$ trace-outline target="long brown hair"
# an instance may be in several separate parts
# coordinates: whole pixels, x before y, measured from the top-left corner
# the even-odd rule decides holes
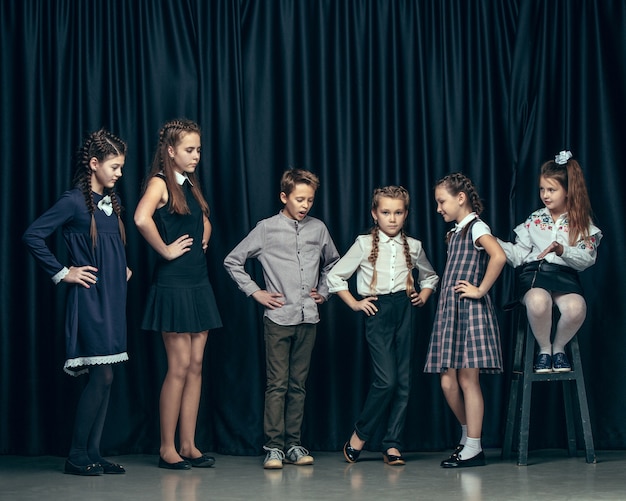
[[[410,199],[408,191],[403,186],[387,186],[382,188],[377,188],[373,193],[371,207],[372,211],[376,211],[382,197],[402,200],[406,211],[408,211],[410,203]],[[379,246],[379,229],[376,221],[375,225],[371,228],[370,233],[372,237],[372,250],[367,260],[373,265],[373,274],[370,286],[370,291],[374,292],[376,287],[377,277],[376,264],[378,256]],[[406,292],[409,297],[414,289],[414,280],[412,274],[413,264],[411,258],[409,244],[403,227],[401,233],[403,244],[404,255],[408,271],[406,282]]]
[[[157,174],[163,173],[169,194],[170,212],[182,215],[190,214],[190,210],[186,202],[182,188],[176,181],[174,160],[168,154],[168,147],[176,148],[185,135],[192,133],[201,134],[199,125],[191,120],[183,119],[176,119],[166,123],[159,132],[159,142],[153,160],[151,169],[144,184],[144,192],[148,181]],[[191,192],[199,204],[203,213],[209,217],[209,207],[202,193],[197,173],[188,173],[188,178],[191,183]]]
[[[97,243],[97,229],[94,214],[96,209],[91,184],[92,171],[90,165],[91,158],[95,158],[99,162],[103,162],[113,156],[126,156],[127,146],[125,142],[105,129],[101,129],[88,135],[77,153],[77,161],[73,179],[74,185],[80,189],[84,197],[89,212],[91,216],[90,233],[93,248]],[[113,209],[117,217],[121,237],[124,245],[126,242],[125,228],[121,218],[122,209],[118,199],[113,189],[104,187],[104,195],[110,195]]]
[[[543,177],[556,180],[564,189],[567,195],[566,206],[569,228],[569,242],[573,247],[580,239],[589,240],[589,226],[593,223],[591,206],[582,170],[578,162],[574,158],[569,158],[565,164],[558,164],[553,160],[547,161],[541,166],[540,179]]]

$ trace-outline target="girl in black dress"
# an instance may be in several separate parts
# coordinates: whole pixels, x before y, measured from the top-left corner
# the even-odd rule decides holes
[[[89,135],[80,150],[74,179],[75,187],[67,192],[46,212],[30,225],[22,238],[39,264],[55,283],[63,282],[68,283],[65,332],[66,344],[66,359],[64,370],[71,375],[89,373],[89,378],[78,404],[70,453],[65,465],[65,473],[90,476],[105,473],[125,473],[124,467],[101,458],[99,447],[109,400],[110,388],[113,378],[113,364],[129,359],[126,352],[126,284],[132,273],[126,265],[124,226],[120,217],[121,205],[113,187],[122,174],[127,144],[104,129]],[[71,261],[69,268],[61,264],[47,246],[45,239],[61,227]]]
[[[202,194],[199,181],[195,173],[200,157],[201,145],[200,130],[197,124],[188,120],[174,120],[165,124],[159,135],[159,143],[142,197],[136,209],[134,220],[141,234],[158,254],[157,262],[142,325],[143,329],[162,333],[168,361],[168,370],[161,390],[160,409],[161,441],[159,467],[171,469],[189,469],[193,466],[208,467],[214,465],[214,458],[201,452],[195,445],[195,432],[201,391],[203,358],[209,330],[221,327],[221,321],[208,275],[205,253],[211,233],[208,205]],[[179,425],[180,450],[175,447],[175,433]]]

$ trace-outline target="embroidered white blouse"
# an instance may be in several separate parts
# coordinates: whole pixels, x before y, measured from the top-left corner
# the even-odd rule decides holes
[[[530,214],[525,222],[517,226],[514,230],[516,237],[515,243],[498,240],[506,255],[508,264],[515,267],[537,260],[537,256],[555,240],[563,246],[563,253],[560,257],[553,252],[549,253],[544,259],[548,262],[569,267],[581,272],[596,263],[597,251],[602,235],[601,230],[591,223],[589,230],[590,238],[586,241],[581,238],[573,247],[569,243],[569,226],[567,212],[554,221],[548,209],[544,207]]]

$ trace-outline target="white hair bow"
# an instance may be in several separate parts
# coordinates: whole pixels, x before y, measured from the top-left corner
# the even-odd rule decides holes
[[[113,211],[111,199],[109,195],[108,195],[104,197],[98,202],[97,207],[104,212],[107,216],[111,215]]]
[[[571,157],[573,156],[571,152],[566,150],[564,150],[558,153],[555,157],[555,163],[562,165],[566,164],[569,158],[573,158]]]

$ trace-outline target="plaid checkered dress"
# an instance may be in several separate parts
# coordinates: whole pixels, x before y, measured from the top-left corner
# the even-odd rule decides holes
[[[486,269],[488,258],[486,252],[476,250],[473,244],[471,227],[479,219],[474,219],[466,229],[453,234],[449,242],[448,257],[443,276],[439,299],[424,372],[444,372],[449,368],[479,368],[486,373],[497,373],[502,371],[502,361],[499,329],[492,301],[489,294],[480,299],[461,298],[453,289],[458,280],[465,280],[477,286],[482,280]]]

